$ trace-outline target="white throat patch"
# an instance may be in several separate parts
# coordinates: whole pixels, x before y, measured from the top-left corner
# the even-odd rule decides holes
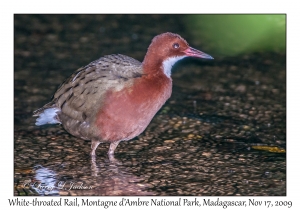
[[[165,75],[170,78],[171,74],[171,70],[173,65],[179,60],[184,58],[185,57],[187,56],[177,56],[175,57],[171,57],[167,59],[163,62],[163,70]]]

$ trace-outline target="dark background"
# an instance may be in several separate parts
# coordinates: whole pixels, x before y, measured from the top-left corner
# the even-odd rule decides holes
[[[15,14],[14,20],[14,195],[203,195],[286,195],[286,64],[285,41],[285,18],[272,16],[231,16],[171,15],[29,15]],[[90,142],[75,138],[69,134],[59,125],[35,126],[32,112],[49,101],[59,84],[77,69],[104,55],[116,53],[125,54],[142,61],[152,38],[156,35],[167,31],[178,33],[188,41],[191,46],[212,55],[215,59],[211,61],[187,58],[175,65],[172,70],[173,86],[173,93],[171,98],[154,118],[144,133],[132,141],[120,143],[115,154],[120,164],[110,164],[106,155],[108,144],[102,144],[98,147],[96,162],[89,158]],[[87,186],[93,186],[93,190],[46,190],[33,185],[24,187],[24,182],[41,183],[46,186],[58,185],[61,181],[68,184],[71,182],[82,183]],[[255,35],[246,33],[245,37],[237,32],[234,26],[239,30],[252,30]],[[258,20],[260,26],[246,23]],[[242,24],[244,29],[235,21],[246,19]],[[261,32],[261,28],[268,28],[267,32]],[[246,37],[248,35],[257,38],[254,40]],[[251,42],[253,47],[244,47]],[[278,22],[281,27],[276,28]]]

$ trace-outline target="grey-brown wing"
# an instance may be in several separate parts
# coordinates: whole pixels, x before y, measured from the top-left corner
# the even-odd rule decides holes
[[[101,100],[107,90],[111,88],[121,89],[125,85],[133,81],[134,78],[140,77],[143,75],[141,62],[124,55],[108,55],[90,63],[86,66],[77,70],[74,74],[63,83],[54,95],[52,106],[55,102],[56,107],[61,109],[61,113],[67,117],[81,122],[86,120],[87,116],[91,116],[94,115],[101,104]]]

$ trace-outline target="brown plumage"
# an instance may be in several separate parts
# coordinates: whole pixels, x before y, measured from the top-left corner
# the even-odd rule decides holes
[[[186,41],[176,34],[169,33],[165,33],[155,37],[149,47],[143,63],[124,55],[109,55],[92,62],[86,66],[75,71],[58,89],[54,95],[52,101],[34,112],[34,116],[39,116],[35,125],[40,125],[48,123],[61,123],[70,134],[83,139],[92,141],[92,150],[91,155],[95,155],[95,151],[100,142],[105,142],[110,143],[109,155],[113,155],[115,149],[120,141],[125,140],[129,140],[143,132],[156,113],[171,95],[172,87],[172,81],[170,77],[170,71],[174,63],[178,60],[184,57],[189,56],[199,57],[211,59],[213,57],[189,47]]]

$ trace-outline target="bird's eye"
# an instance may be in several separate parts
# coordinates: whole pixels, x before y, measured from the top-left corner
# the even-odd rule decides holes
[[[179,44],[178,43],[174,43],[173,46],[174,50],[175,49],[179,48]]]

